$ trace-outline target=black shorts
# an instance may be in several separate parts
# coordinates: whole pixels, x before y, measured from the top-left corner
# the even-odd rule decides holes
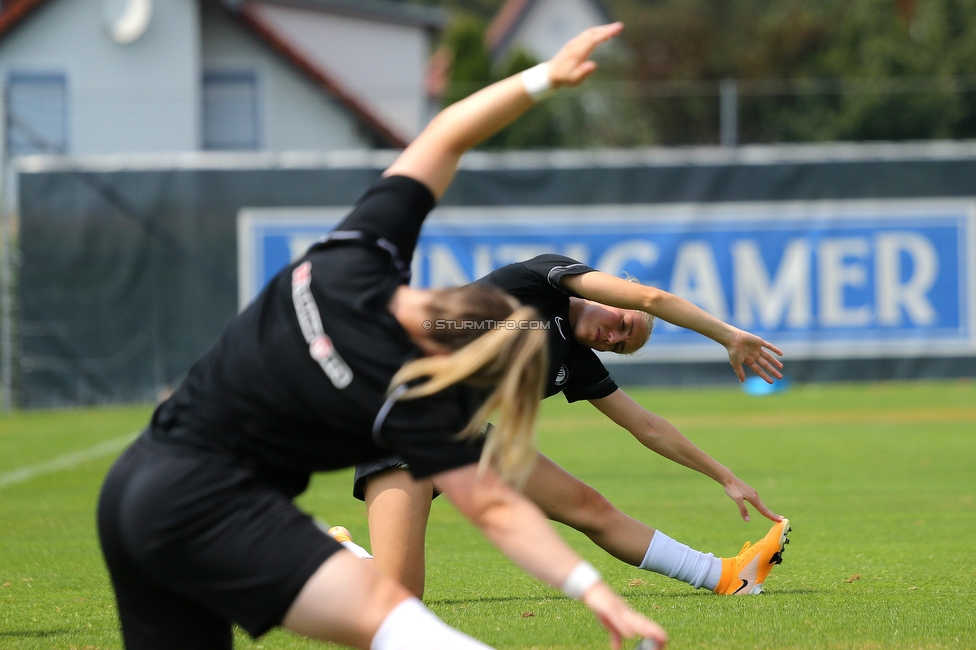
[[[104,555],[115,588],[125,645],[129,650],[158,649],[232,649],[232,623],[236,623],[256,638],[280,623],[305,583],[325,561],[342,547],[291,502],[307,485],[308,476],[273,474],[234,457],[151,440],[145,433],[117,461],[105,479],[98,505],[98,529]]]
[[[357,465],[355,469],[353,492],[353,496],[361,501],[365,501],[365,489],[366,483],[369,478],[393,469],[409,469],[407,463],[400,458],[395,456],[379,460]]]
[[[365,501],[365,489],[366,483],[369,478],[394,469],[404,469],[409,470],[409,465],[401,458],[396,456],[392,456],[379,460],[356,465],[355,470],[353,490],[353,495],[357,500]],[[486,423],[481,435],[486,436],[494,426],[490,423]],[[436,489],[432,492],[435,499],[440,493]]]

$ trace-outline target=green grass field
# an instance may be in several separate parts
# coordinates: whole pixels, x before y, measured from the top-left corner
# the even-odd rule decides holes
[[[762,597],[722,598],[619,563],[574,531],[562,529],[569,542],[602,571],[609,584],[670,632],[672,648],[976,648],[976,384],[967,382],[801,386],[766,398],[751,398],[733,389],[631,391],[642,404],[673,421],[683,432],[757,489],[771,509],[790,517],[794,528],[784,562],[772,572]],[[0,648],[120,649],[113,599],[94,534],[94,505],[99,485],[125,435],[144,426],[150,411],[148,407],[15,414],[0,421]],[[630,514],[699,549],[729,556],[766,532],[765,519],[743,524],[719,485],[649,453],[587,404],[568,405],[557,397],[545,403],[540,424],[540,448]],[[440,498],[433,509],[429,531],[427,604],[447,622],[498,648],[607,648],[607,636],[583,606],[520,573]],[[351,498],[349,471],[317,477],[300,504],[323,519],[347,526],[361,543],[368,539],[362,503]],[[312,648],[317,644],[277,631],[255,641],[239,634],[238,648]],[[95,448],[56,464],[51,460]],[[31,477],[24,467],[47,470]]]

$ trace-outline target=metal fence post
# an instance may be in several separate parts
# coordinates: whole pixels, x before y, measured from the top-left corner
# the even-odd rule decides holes
[[[12,258],[9,200],[6,194],[9,189],[7,179],[9,173],[10,159],[8,147],[8,133],[10,126],[7,113],[7,89],[5,83],[0,92],[0,109],[3,113],[0,149],[0,256],[0,332],[0,407],[3,413],[10,413],[13,405],[13,373],[12,369],[13,359],[13,344]]]
[[[738,98],[737,81],[733,79],[723,79],[720,84],[719,94],[720,98],[720,142],[723,147],[734,147],[738,145]]]

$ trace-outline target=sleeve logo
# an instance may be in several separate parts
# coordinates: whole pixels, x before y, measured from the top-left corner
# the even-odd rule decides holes
[[[337,352],[330,338],[325,334],[319,311],[310,290],[311,276],[311,262],[305,261],[292,271],[292,295],[298,321],[304,337],[309,346],[310,356],[318,363],[336,388],[343,389],[351,383],[354,375],[349,367]]]

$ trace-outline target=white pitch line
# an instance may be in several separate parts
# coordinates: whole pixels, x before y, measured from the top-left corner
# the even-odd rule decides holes
[[[87,461],[96,459],[122,450],[134,439],[138,432],[132,432],[119,437],[108,440],[86,449],[64,455],[42,463],[13,470],[0,475],[0,488],[30,480],[35,477],[44,474],[51,473],[74,467]]]

